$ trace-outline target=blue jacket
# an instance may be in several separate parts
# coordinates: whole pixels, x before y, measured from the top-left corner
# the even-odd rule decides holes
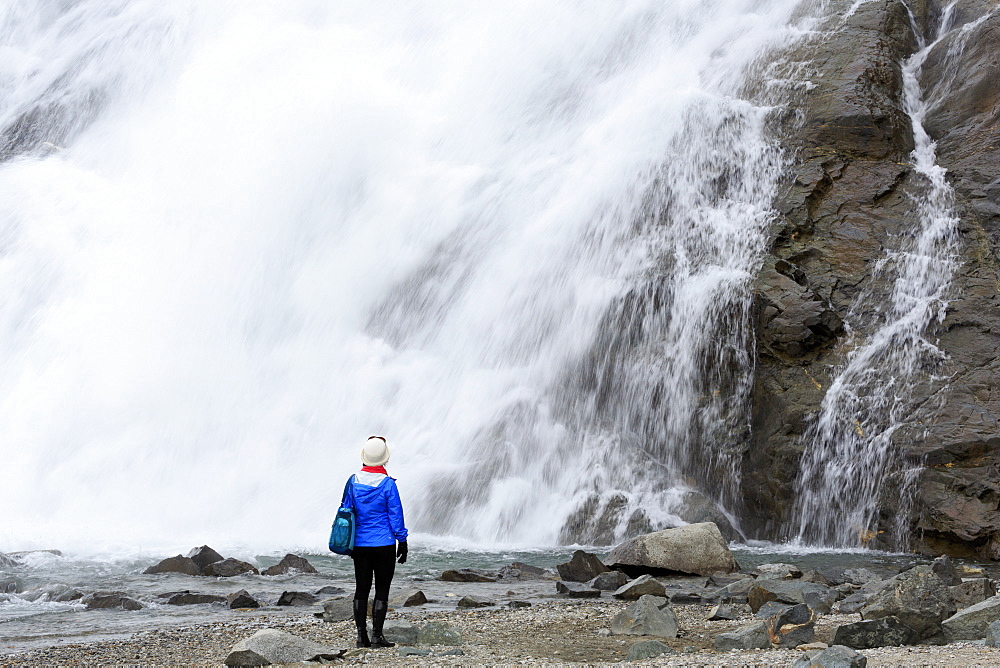
[[[355,546],[370,547],[395,545],[396,541],[403,542],[407,541],[408,532],[405,526],[402,507],[395,479],[380,473],[361,471],[352,477],[353,484],[348,486],[348,496],[353,492],[353,505],[356,515]],[[341,505],[352,505],[351,500],[345,496]]]

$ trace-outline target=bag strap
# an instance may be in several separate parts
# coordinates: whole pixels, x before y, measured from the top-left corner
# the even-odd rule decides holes
[[[341,505],[345,506],[345,501],[350,500],[350,508],[356,508],[353,484],[356,476],[352,474],[348,479],[345,485]]]

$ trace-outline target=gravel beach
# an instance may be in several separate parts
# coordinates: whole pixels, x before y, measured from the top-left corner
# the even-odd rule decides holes
[[[343,664],[358,665],[548,665],[559,664],[608,665],[624,663],[631,644],[648,638],[608,635],[610,619],[628,604],[608,599],[582,601],[554,598],[521,609],[494,607],[469,610],[428,610],[409,608],[391,612],[389,619],[404,619],[415,624],[441,620],[461,630],[463,641],[460,654],[442,654],[456,648],[442,646],[420,647],[431,651],[429,656],[401,656],[400,647],[372,650],[354,650],[354,629],[352,621],[326,623],[314,617],[313,609],[253,611],[233,611],[229,621],[177,627],[138,633],[125,639],[54,647],[0,657],[0,666],[75,665],[222,665],[233,644],[264,628],[277,629],[336,648],[351,648]],[[663,641],[677,652],[641,662],[646,665],[685,666],[791,666],[802,653],[798,650],[759,650],[719,653],[712,649],[712,637],[746,623],[751,619],[706,622],[710,605],[674,605],[681,630],[680,637]],[[863,650],[870,666],[1000,666],[1000,649],[967,643],[938,646],[919,646]],[[829,642],[834,626],[859,619],[858,615],[824,615],[817,624],[816,641]]]

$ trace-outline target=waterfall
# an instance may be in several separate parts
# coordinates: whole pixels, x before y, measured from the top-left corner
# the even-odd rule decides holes
[[[876,268],[876,273],[893,281],[891,298],[875,331],[852,350],[825,395],[819,417],[804,439],[806,447],[797,481],[798,507],[794,517],[799,541],[836,547],[857,547],[865,544],[876,534],[881,496],[890,483],[901,500],[895,524],[889,527],[888,543],[898,549],[906,549],[909,492],[917,470],[903,461],[893,442],[893,434],[913,414],[912,387],[922,380],[941,383],[938,370],[946,355],[927,337],[927,328],[945,317],[951,281],[957,266],[957,223],[953,191],[946,179],[946,170],[936,163],[935,145],[922,126],[930,101],[920,86],[921,68],[934,46],[951,31],[953,3],[944,11],[935,40],[926,41],[910,15],[918,41],[918,50],[902,64],[904,109],[911,121],[915,147],[911,155],[915,186],[914,198],[919,229],[897,249],[888,251]],[[965,36],[986,17],[960,28]],[[964,39],[955,40],[960,49]]]
[[[301,546],[320,550],[343,483],[369,434],[385,434],[412,530],[486,545],[612,540],[632,528],[678,522],[695,500],[732,515],[751,358],[746,332],[748,291],[784,158],[767,125],[772,110],[743,94],[747,74],[761,57],[798,39],[812,25],[797,0],[562,1],[532,4],[263,2],[35,1],[0,8],[0,366],[0,438],[5,458],[0,549],[173,550],[205,542],[261,550]]]

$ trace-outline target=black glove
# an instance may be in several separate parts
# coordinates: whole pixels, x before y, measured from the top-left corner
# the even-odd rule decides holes
[[[408,547],[407,542],[398,542],[396,554],[398,558],[397,560],[399,564],[403,564],[407,561]]]

